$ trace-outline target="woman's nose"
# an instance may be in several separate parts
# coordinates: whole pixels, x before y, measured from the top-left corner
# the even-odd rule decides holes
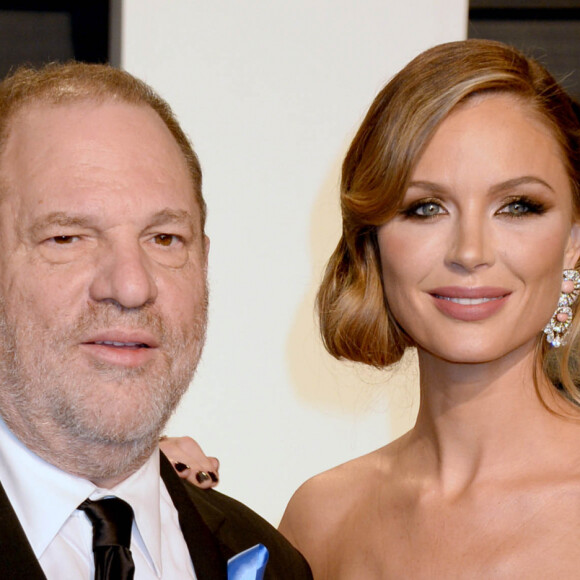
[[[459,218],[453,229],[446,257],[446,261],[449,266],[462,269],[466,271],[472,271],[481,267],[491,265],[495,258],[495,250],[493,246],[493,237],[491,232],[484,220],[472,218]]]

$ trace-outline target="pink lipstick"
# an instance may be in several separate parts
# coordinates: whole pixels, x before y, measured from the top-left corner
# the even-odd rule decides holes
[[[503,307],[509,298],[511,291],[501,287],[469,287],[450,286],[434,288],[428,292],[432,297],[435,305],[444,315],[457,320],[466,321],[478,321],[491,317]]]

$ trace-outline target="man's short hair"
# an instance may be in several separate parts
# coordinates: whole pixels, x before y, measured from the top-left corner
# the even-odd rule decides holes
[[[195,194],[200,210],[202,231],[205,224],[206,206],[202,193],[202,174],[199,161],[188,138],[181,128],[170,106],[150,86],[126,72],[107,65],[71,62],[63,64],[52,63],[38,69],[26,66],[19,68],[0,83],[0,158],[10,132],[11,122],[16,113],[26,106],[41,103],[55,105],[79,102],[91,102],[100,103],[114,101],[151,107],[160,117],[175,139],[185,158],[192,181]]]

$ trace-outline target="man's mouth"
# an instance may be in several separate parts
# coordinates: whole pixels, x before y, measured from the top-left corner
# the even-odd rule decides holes
[[[84,336],[85,340],[81,344],[81,348],[91,359],[99,361],[104,364],[130,368],[131,367],[139,367],[149,362],[155,358],[160,346],[160,340],[152,333],[143,329],[128,329],[108,329],[94,332],[90,335]]]
[[[155,334],[144,329],[122,329],[107,329],[93,332],[84,336],[83,344],[124,349],[153,349],[159,347],[159,341]]]
[[[145,348],[150,348],[149,344],[133,342],[127,342],[109,341],[103,340],[105,341],[94,341],[92,344],[122,348],[134,349]],[[90,344],[89,342],[85,344]]]

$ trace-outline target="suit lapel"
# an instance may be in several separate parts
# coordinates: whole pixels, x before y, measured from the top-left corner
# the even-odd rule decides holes
[[[227,580],[227,562],[220,550],[220,545],[212,533],[217,531],[224,520],[224,516],[218,509],[206,510],[206,522],[202,519],[191,498],[187,493],[181,480],[174,472],[168,460],[161,453],[161,475],[178,513],[180,525],[197,575],[198,580]],[[16,577],[28,580],[47,580],[0,482],[0,578],[11,578]]]
[[[47,580],[31,547],[3,488],[0,483],[0,578],[25,578],[29,580]]]
[[[192,500],[187,493],[181,480],[174,471],[166,457],[161,452],[161,476],[165,484],[179,515],[180,526],[190,553],[196,574],[199,580],[227,580],[227,561],[221,554],[217,540],[212,533],[217,529],[223,520],[223,514],[216,510],[211,522],[212,531],[201,517]]]

